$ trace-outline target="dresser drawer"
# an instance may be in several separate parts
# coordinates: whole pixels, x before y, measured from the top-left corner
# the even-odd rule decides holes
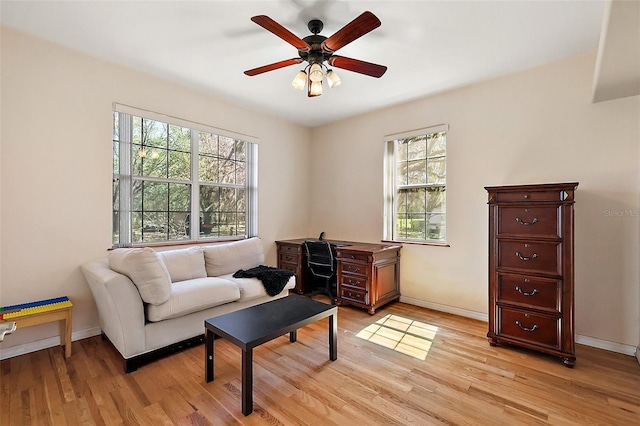
[[[524,190],[520,191],[512,191],[496,192],[496,202],[528,202],[551,201],[555,201],[559,202],[564,200],[565,196],[565,192],[560,190],[553,190],[531,191]]]
[[[561,237],[560,210],[559,206],[528,207],[518,207],[500,206],[498,209],[498,235],[527,235],[545,237]]]
[[[562,280],[548,279],[509,274],[498,274],[497,303],[508,303],[521,305],[524,307],[528,307],[551,310],[555,312],[561,312],[562,288]]]
[[[561,242],[532,242],[510,241],[498,241],[498,267],[515,269],[523,271],[557,275],[561,275]]]
[[[298,254],[280,253],[279,252],[278,259],[280,263],[298,263],[299,258]]]
[[[341,263],[340,261],[340,271],[344,273],[355,274],[357,274],[362,275],[366,277],[367,271],[367,266],[365,265],[354,263],[350,263],[342,261]]]
[[[341,286],[340,291],[340,298],[345,300],[352,301],[364,304],[368,304],[369,300],[368,293],[358,288],[349,287]]]
[[[506,337],[510,337],[543,345],[555,348],[560,348],[560,343],[559,339],[560,333],[560,318],[541,315],[524,311],[508,309],[509,308],[498,308],[499,321],[498,328],[498,334]]]
[[[351,275],[341,275],[341,284],[349,286],[358,287],[362,289],[367,289],[368,281],[366,277],[363,277]]]

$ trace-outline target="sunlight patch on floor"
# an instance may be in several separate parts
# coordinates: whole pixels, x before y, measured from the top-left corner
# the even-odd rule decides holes
[[[396,315],[389,314],[369,325],[356,334],[356,336],[363,339],[379,345],[418,359],[425,360],[438,330],[438,327]]]

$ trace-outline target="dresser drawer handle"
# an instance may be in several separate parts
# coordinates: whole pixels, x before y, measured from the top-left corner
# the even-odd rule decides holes
[[[360,281],[358,280],[349,279],[349,284],[354,284],[359,285],[360,283]]]
[[[526,327],[521,324],[520,321],[516,320],[515,323],[517,325],[523,330],[527,332],[531,332],[535,331],[538,327],[537,323],[532,326],[534,327],[528,328]]]
[[[536,289],[529,293],[525,292],[518,286],[516,286],[515,289],[517,291],[521,294],[525,296],[533,296],[538,293],[538,290]]]
[[[515,254],[517,257],[524,261],[529,261],[538,257],[538,254],[534,253],[533,254],[531,257],[526,257],[522,255],[518,250]]]
[[[353,266],[349,265],[347,265],[347,269],[353,272],[359,272],[360,270],[359,266],[354,268]]]
[[[515,221],[525,226],[532,225],[538,222],[538,218],[534,217],[532,221],[530,222],[523,221],[521,218],[517,217],[516,216]]]

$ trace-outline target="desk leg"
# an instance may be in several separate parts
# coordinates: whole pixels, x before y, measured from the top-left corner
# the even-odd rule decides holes
[[[207,383],[214,380],[214,333],[207,329],[206,328],[205,335],[205,380]]]
[[[253,397],[252,393],[253,377],[252,367],[253,349],[251,348],[242,351],[242,413],[246,416],[252,413],[253,409]]]
[[[71,344],[72,312],[70,308],[69,308],[65,316],[64,320],[61,324],[61,344],[65,344],[65,358],[71,357],[72,351]]]
[[[295,330],[290,332],[290,342],[292,343],[297,341],[297,330]]]
[[[337,358],[337,314],[333,314],[329,316],[329,357],[331,361],[335,361]]]

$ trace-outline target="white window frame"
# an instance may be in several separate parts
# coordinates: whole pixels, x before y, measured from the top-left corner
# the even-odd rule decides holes
[[[112,245],[115,247],[147,246],[154,245],[179,244],[200,241],[213,241],[234,240],[258,236],[258,138],[158,113],[125,105],[113,103],[113,113],[119,113],[119,172],[114,171],[114,182],[117,177],[119,184],[119,242]],[[199,132],[205,132],[246,142],[246,181],[244,185],[218,183],[214,186],[241,188],[245,188],[246,218],[244,235],[225,236],[213,237],[200,237],[199,220],[190,220],[190,239],[171,240],[148,242],[132,242],[132,217],[133,195],[131,189],[133,181],[132,164],[132,148],[130,120],[131,115],[147,119],[191,129],[191,179],[187,181],[182,181],[166,178],[136,177],[136,180],[165,182],[170,183],[186,183],[191,185],[190,217],[197,218],[201,216],[199,200],[200,186],[211,183],[199,181]]]
[[[443,132],[447,135],[449,128],[447,123],[438,125],[384,136],[384,158],[383,173],[384,177],[383,188],[384,188],[383,199],[384,210],[383,239],[387,241],[391,241],[440,245],[447,245],[447,236],[446,228],[448,223],[447,218],[447,190],[446,176],[444,184],[432,184],[408,185],[401,186],[397,184],[397,168],[396,164],[397,158],[396,145],[396,141],[424,135],[428,135]],[[399,187],[406,188],[417,187],[415,188],[443,187],[445,190],[445,210],[444,214],[445,226],[445,234],[443,239],[412,239],[404,238],[399,236],[396,228],[398,204],[397,195]],[[448,167],[448,151],[445,144],[445,171]]]

